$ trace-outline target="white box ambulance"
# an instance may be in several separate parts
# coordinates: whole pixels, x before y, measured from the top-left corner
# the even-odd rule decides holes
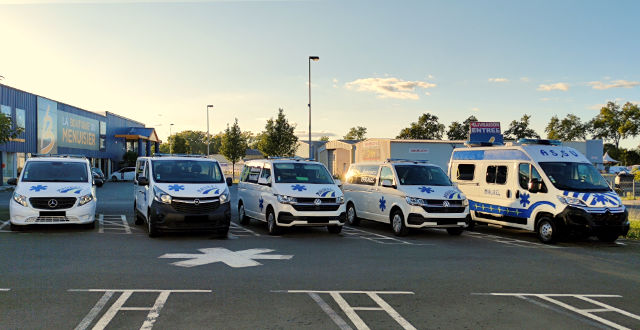
[[[535,231],[542,243],[552,243],[563,235],[575,232],[594,234],[602,241],[611,242],[628,232],[629,226],[627,212],[620,199],[597,170],[584,155],[572,148],[561,146],[558,141],[548,140],[522,140],[502,146],[474,147],[454,149],[449,164],[449,175],[459,188],[469,199],[472,221],[479,222]]]

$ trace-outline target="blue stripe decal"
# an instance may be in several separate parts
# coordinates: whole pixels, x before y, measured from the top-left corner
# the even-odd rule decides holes
[[[582,198],[582,200],[586,202],[588,198],[590,195],[590,193],[585,193]]]
[[[500,206],[491,204],[481,203],[475,201],[469,200],[470,206],[469,204],[470,210],[486,213],[523,218],[529,218],[533,212],[536,207],[543,205],[549,205],[555,209],[555,204],[547,201],[540,201],[533,204],[527,208],[516,208]]]
[[[574,192],[573,195],[574,198],[576,198],[580,195],[579,194],[578,192]]]
[[[452,159],[456,160],[530,160],[530,158],[523,152],[519,150],[462,150],[458,151],[454,151]]]
[[[564,191],[563,194],[564,196],[568,196],[569,194],[569,192],[568,191]]]

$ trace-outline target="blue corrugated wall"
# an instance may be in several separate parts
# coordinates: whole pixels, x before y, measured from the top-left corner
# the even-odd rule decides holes
[[[4,144],[0,144],[0,151],[15,152],[20,152],[35,153],[37,146],[37,131],[35,128],[37,125],[37,119],[36,115],[37,111],[36,96],[26,92],[0,85],[0,104],[8,106],[14,109],[17,108],[25,110],[25,132],[18,137],[27,141],[23,142],[19,142],[11,141]],[[14,113],[13,118],[15,123],[15,110],[13,110]]]

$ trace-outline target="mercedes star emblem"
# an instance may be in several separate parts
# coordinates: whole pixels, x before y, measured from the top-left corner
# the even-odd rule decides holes
[[[48,202],[48,206],[51,208],[53,208],[57,207],[58,203],[56,199],[50,199]]]

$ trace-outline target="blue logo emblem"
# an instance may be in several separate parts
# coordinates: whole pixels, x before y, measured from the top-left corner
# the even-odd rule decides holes
[[[520,196],[520,200],[519,202],[523,207],[527,207],[527,205],[531,203],[530,198],[530,194],[526,193],[522,193]]]
[[[296,191],[300,191],[301,192],[305,190],[307,190],[307,189],[304,185],[296,184],[291,186],[292,190]]]
[[[386,208],[386,199],[385,201],[384,197],[383,195],[379,201],[379,207],[381,211],[384,211]]]
[[[420,192],[424,193],[429,194],[435,191],[430,187],[425,187],[423,186],[419,188],[420,190]]]
[[[77,187],[66,187],[58,189],[58,192],[62,193],[66,193],[72,191],[76,194],[80,194],[82,189],[83,188],[79,187],[75,186]]]
[[[209,186],[205,186],[198,189],[197,192],[201,193],[205,195],[206,195],[213,191],[213,193],[214,195],[219,194],[219,189],[212,185],[207,185]]]
[[[181,190],[185,190],[184,185],[181,185],[176,184],[168,186],[169,191],[170,190],[173,190],[177,192]]]
[[[32,191],[38,192],[42,190],[43,190],[43,191],[47,189],[47,186],[41,185],[37,185],[35,186],[31,186],[30,189]]]
[[[335,197],[336,195],[335,191],[329,188],[324,188],[320,190],[315,194],[321,197]]]
[[[264,201],[262,197],[260,197],[259,202],[259,207],[261,211],[263,210],[264,206]]]
[[[443,196],[444,197],[448,199],[454,199],[452,198],[461,199],[461,195],[459,191],[453,190],[449,190],[445,192]]]

